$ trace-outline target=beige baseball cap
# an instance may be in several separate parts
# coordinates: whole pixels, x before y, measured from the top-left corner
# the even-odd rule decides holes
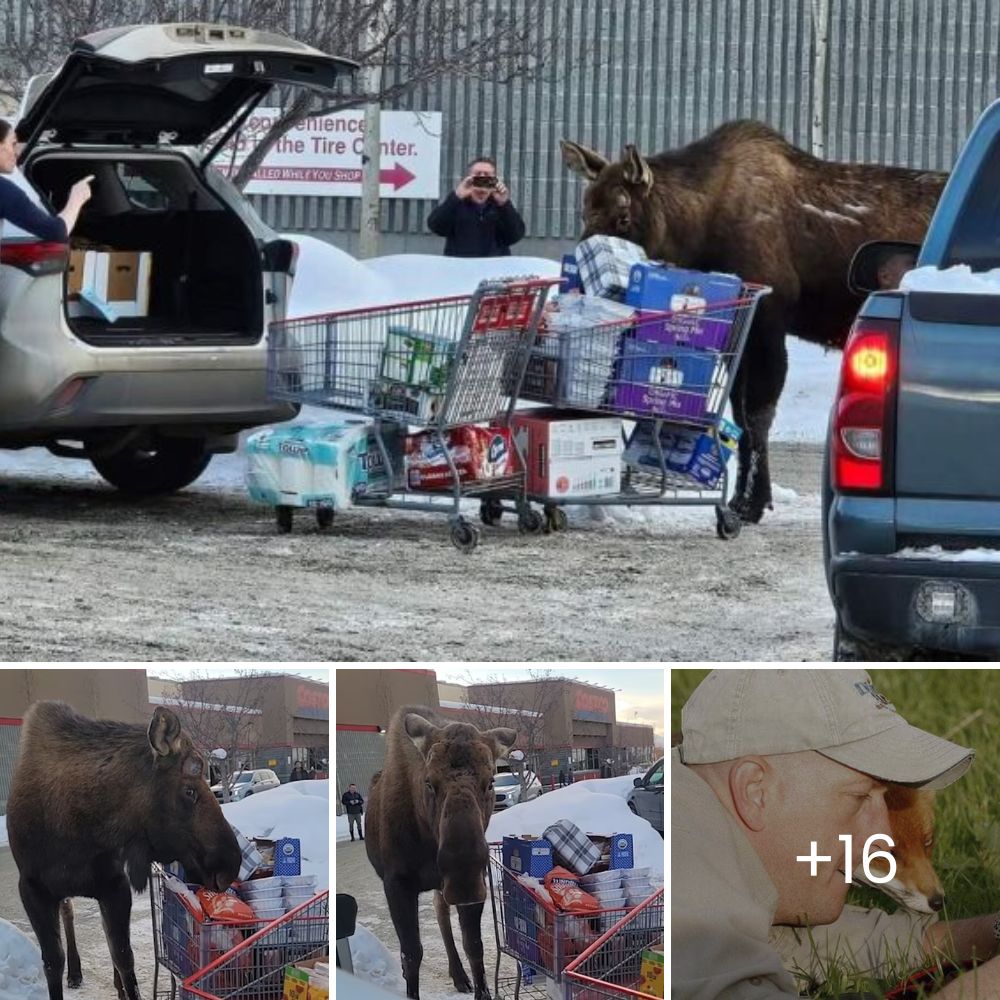
[[[713,763],[753,755],[769,755],[814,750],[835,761],[884,781],[933,789],[943,788],[958,779],[971,765],[975,752],[909,725],[888,700],[876,690],[866,670],[753,669],[722,669],[711,672],[692,694],[683,708],[681,758],[685,764]]]

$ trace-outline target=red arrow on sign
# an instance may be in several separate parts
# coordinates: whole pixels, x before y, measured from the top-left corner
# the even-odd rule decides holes
[[[392,184],[395,191],[404,186],[414,179],[415,175],[397,161],[392,169],[384,169],[380,170],[379,178],[380,184]]]

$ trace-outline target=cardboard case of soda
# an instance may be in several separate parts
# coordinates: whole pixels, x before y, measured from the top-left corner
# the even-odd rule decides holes
[[[664,462],[668,470],[689,476],[707,488],[716,488],[721,478],[724,467],[738,446],[741,429],[727,419],[720,419],[718,426],[718,449],[710,432],[663,423],[660,430],[660,444]],[[624,450],[624,463],[638,471],[658,474],[662,473],[660,456],[656,449],[652,421],[639,421],[633,431]]]

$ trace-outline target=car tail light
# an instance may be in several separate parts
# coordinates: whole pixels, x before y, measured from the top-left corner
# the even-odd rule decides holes
[[[852,329],[844,349],[839,386],[834,408],[831,456],[834,489],[849,492],[885,493],[891,488],[892,453],[897,376],[899,324],[895,321],[859,319]]]
[[[4,241],[0,246],[0,264],[12,266],[35,276],[58,273],[64,271],[69,258],[69,249],[67,244],[55,242],[43,242],[24,240]]]

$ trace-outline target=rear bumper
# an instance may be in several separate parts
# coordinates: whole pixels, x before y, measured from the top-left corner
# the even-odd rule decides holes
[[[902,559],[884,556],[843,555],[832,557],[830,565],[831,590],[842,622],[849,633],[867,641],[926,647],[958,653],[994,654],[1000,652],[1000,563]],[[959,623],[937,623],[926,620],[919,611],[921,589],[925,583],[950,581],[961,586],[967,596],[965,613]]]

